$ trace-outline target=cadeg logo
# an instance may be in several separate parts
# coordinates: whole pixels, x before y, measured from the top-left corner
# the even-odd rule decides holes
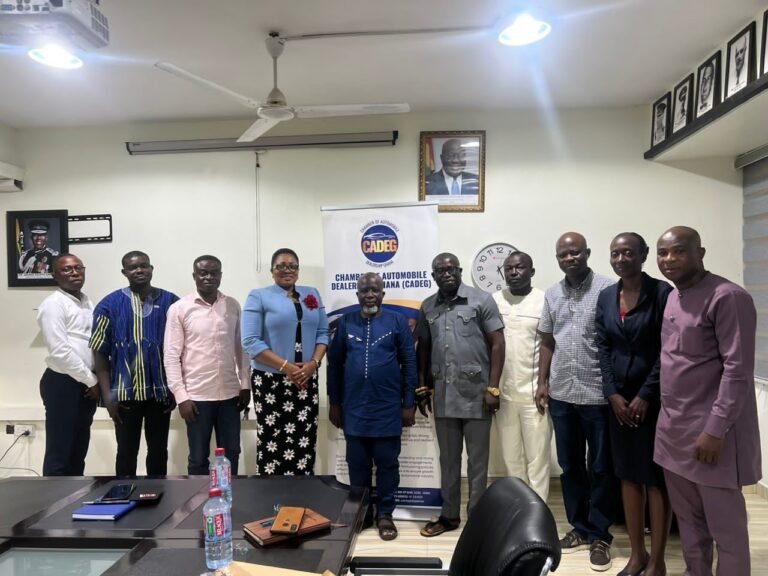
[[[366,229],[363,234],[361,241],[361,248],[364,255],[369,261],[378,264],[382,264],[391,260],[397,254],[399,243],[397,235],[391,227],[381,224],[377,224]]]

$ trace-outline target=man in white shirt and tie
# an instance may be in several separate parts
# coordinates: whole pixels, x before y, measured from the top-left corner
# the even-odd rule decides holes
[[[428,176],[426,180],[426,195],[477,195],[479,191],[478,175],[464,170],[466,166],[466,150],[462,145],[461,139],[453,138],[445,141],[440,155],[442,168]]]
[[[83,476],[90,437],[90,430],[99,393],[92,352],[88,346],[92,326],[93,306],[88,297],[81,291],[85,281],[85,267],[79,258],[71,254],[61,254],[53,261],[53,278],[58,286],[58,290],[46,298],[40,305],[37,318],[48,352],[45,362],[47,367],[40,381],[40,392],[45,408],[46,443],[43,470],[43,476]]]

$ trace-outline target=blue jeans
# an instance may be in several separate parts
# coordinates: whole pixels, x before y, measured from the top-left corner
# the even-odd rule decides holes
[[[619,490],[612,469],[608,431],[609,405],[577,405],[550,398],[549,407],[555,434],[558,462],[563,471],[561,479],[565,509],[568,521],[581,536],[589,541],[601,540],[611,544],[612,538],[609,529],[614,520],[616,495]],[[591,471],[587,468],[587,446],[589,450],[589,464]]]
[[[189,447],[188,470],[188,475],[209,475],[209,466],[210,444],[212,432],[216,431],[216,447],[224,447],[226,456],[230,461],[232,474],[237,476],[240,450],[240,411],[238,405],[238,397],[222,401],[194,401],[198,411],[195,422],[187,423],[187,434]]]
[[[376,476],[377,510],[376,517],[391,517],[395,507],[395,493],[399,485],[399,457],[401,445],[401,436],[385,437],[363,437],[346,435],[346,459],[349,471],[350,483],[353,486],[367,487],[370,491],[372,484],[372,465],[376,464]],[[372,515],[372,510],[369,506],[368,514]]]

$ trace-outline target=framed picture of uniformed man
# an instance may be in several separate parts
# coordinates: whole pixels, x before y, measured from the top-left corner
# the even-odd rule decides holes
[[[665,141],[670,133],[670,109],[671,95],[668,91],[665,95],[654,103],[652,109],[652,133],[651,146],[655,146]]]
[[[68,223],[66,210],[42,210],[40,211],[7,211],[7,220],[8,285],[12,287],[37,286],[55,286],[52,271],[52,262],[54,257],[68,251]]]
[[[419,200],[437,200],[438,210],[442,212],[480,212],[484,211],[485,131],[441,131],[437,132],[420,132],[419,184]]]
[[[690,74],[674,88],[673,97],[673,111],[672,132],[674,133],[688,125],[692,119],[693,97],[693,91],[694,79],[693,74]]]
[[[730,41],[727,46],[725,86],[727,99],[742,90],[750,83],[755,80],[756,59],[755,48],[756,23],[753,21]]]
[[[713,109],[721,100],[721,51],[718,51],[709,58],[698,67],[697,74],[696,105],[696,118],[700,117]]]

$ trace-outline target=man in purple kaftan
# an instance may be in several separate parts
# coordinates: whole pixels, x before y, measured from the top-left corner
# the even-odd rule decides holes
[[[687,576],[712,576],[713,539],[718,547],[717,576],[750,575],[750,558],[746,509],[741,486],[757,483],[761,476],[761,457],[754,380],[756,313],[752,299],[746,291],[732,282],[706,271],[703,262],[704,252],[698,232],[688,227],[673,227],[663,234],[657,242],[657,262],[661,273],[677,287],[669,296],[663,318],[661,360],[661,410],[658,421],[654,459],[663,468],[673,510],[677,516]]]

